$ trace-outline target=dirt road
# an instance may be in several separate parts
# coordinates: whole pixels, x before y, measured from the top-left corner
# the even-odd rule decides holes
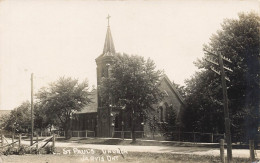
[[[215,156],[219,156],[220,152],[219,149],[215,148],[195,147],[185,147],[165,146],[147,146],[127,145],[110,145],[90,144],[84,144],[73,142],[56,142],[55,147],[60,147],[65,149],[69,147],[76,148],[96,149],[101,150],[118,150],[120,147],[120,150],[131,152],[141,152],[160,153],[164,153],[181,154],[200,155]],[[249,158],[249,149],[233,149],[232,151],[233,157],[242,158]],[[258,159],[260,159],[260,150],[255,150],[257,160]],[[22,144],[29,145],[30,141],[22,141]]]

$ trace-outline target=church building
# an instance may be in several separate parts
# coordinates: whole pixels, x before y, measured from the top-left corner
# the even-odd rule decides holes
[[[100,95],[98,91],[102,76],[103,77],[109,77],[109,68],[112,63],[112,59],[116,53],[115,47],[113,41],[109,23],[109,16],[108,19],[108,25],[105,40],[104,46],[102,54],[97,57],[95,61],[97,66],[96,70],[97,74],[97,89],[92,90],[91,95],[92,102],[81,111],[76,113],[73,118],[72,131],[88,131],[94,133],[92,136],[103,137],[120,137],[131,138],[131,122],[128,115],[122,108],[110,107],[103,105]],[[166,123],[167,118],[171,115],[168,115],[174,111],[176,115],[176,121],[180,121],[181,113],[184,107],[183,99],[178,92],[175,87],[165,74],[161,79],[160,89],[164,92],[165,96],[161,102],[155,106],[156,111],[152,114],[158,119],[158,123]],[[139,119],[138,122],[135,122],[136,126],[136,134],[137,138],[151,135],[151,131],[148,125],[142,120],[144,119]]]

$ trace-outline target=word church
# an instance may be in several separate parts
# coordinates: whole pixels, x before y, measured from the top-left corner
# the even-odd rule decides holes
[[[93,89],[91,93],[91,98],[93,102],[88,105],[79,112],[74,115],[72,122],[72,131],[80,131],[81,134],[84,133],[81,137],[93,136],[100,137],[110,137],[121,138],[123,133],[123,138],[131,138],[131,121],[128,115],[122,108],[118,108],[103,106],[100,95],[98,91],[102,76],[103,77],[108,77],[109,74],[108,71],[109,66],[106,65],[112,65],[112,60],[116,53],[115,47],[113,41],[109,23],[110,16],[107,16],[108,23],[104,46],[102,54],[97,57],[95,61],[97,66],[96,70],[97,72],[97,89]],[[157,104],[155,110],[153,114],[158,118],[158,124],[164,124],[172,111],[174,111],[176,116],[176,121],[180,121],[180,115],[184,107],[183,100],[179,93],[171,82],[165,74],[161,79],[161,83],[159,89],[165,93],[165,97],[161,102]],[[142,118],[135,122],[136,138],[151,137],[151,130],[148,124],[144,123]]]

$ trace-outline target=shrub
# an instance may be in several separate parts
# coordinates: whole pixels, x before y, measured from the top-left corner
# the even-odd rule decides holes
[[[54,153],[54,149],[53,146],[47,145],[49,146],[44,147],[46,154],[53,154]]]

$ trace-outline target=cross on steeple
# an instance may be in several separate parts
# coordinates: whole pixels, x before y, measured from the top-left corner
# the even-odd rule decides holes
[[[108,20],[108,28],[109,26],[109,19],[112,17],[108,14],[107,18]]]

